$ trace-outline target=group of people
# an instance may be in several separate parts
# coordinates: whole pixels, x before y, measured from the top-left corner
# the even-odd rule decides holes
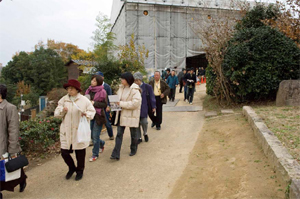
[[[104,75],[100,71],[91,77],[91,83],[88,89],[82,94],[80,82],[72,78],[63,86],[69,93],[60,99],[54,113],[54,116],[62,119],[60,130],[61,156],[69,168],[65,178],[70,179],[76,171],[76,181],[82,179],[85,166],[86,148],[89,146],[90,142],[78,142],[78,132],[77,132],[81,117],[86,117],[90,123],[91,135],[93,146],[90,162],[96,161],[104,149],[105,141],[99,138],[103,126],[105,124],[110,140],[115,140],[115,145],[111,155],[110,159],[115,160],[120,160],[120,154],[125,128],[129,127],[131,137],[130,156],[134,156],[137,152],[139,143],[142,142],[142,134],[146,143],[150,140],[147,132],[148,126],[148,115],[152,122],[151,127],[161,131],[163,108],[163,104],[167,104],[167,95],[172,102],[175,98],[176,88],[180,83],[180,93],[182,93],[182,87],[184,87],[184,100],[192,104],[196,81],[196,77],[193,67],[189,70],[184,69],[176,76],[174,71],[167,70],[167,74],[162,78],[162,74],[158,71],[154,72],[154,77],[148,84],[143,81],[143,76],[139,71],[133,74],[126,72],[121,75],[121,83],[117,92],[120,101],[116,103],[121,107],[121,110],[115,112],[115,121],[111,124],[110,118],[110,103],[107,96],[112,95],[112,91],[110,86],[104,82]],[[4,85],[0,85],[0,126],[1,130],[0,141],[0,154],[15,154],[21,151],[18,140],[19,134],[19,118],[16,106],[11,104],[6,101],[6,97],[7,89]],[[26,184],[26,176],[22,168],[21,178],[10,182],[1,182],[0,191],[5,190],[13,191],[14,187],[20,184],[20,192],[24,191]],[[117,126],[117,134],[115,139],[113,135],[112,125]],[[75,152],[77,164],[76,165],[70,154]]]
[[[81,94],[80,82],[74,79],[68,80],[68,83],[62,86],[67,90],[68,94],[60,99],[54,114],[55,117],[62,118],[62,123],[60,127],[61,154],[69,169],[66,175],[66,179],[70,179],[76,171],[75,180],[82,180],[85,163],[86,149],[89,145],[89,142],[77,143],[77,131],[79,123],[81,117],[85,116],[90,122],[93,145],[92,154],[89,160],[91,162],[98,160],[99,153],[103,152],[105,143],[100,137],[100,133],[103,125],[106,126],[111,140],[115,139],[114,138],[110,122],[110,113],[108,95],[111,95],[111,88],[104,83],[104,74],[98,71],[91,79],[91,84],[85,92],[85,96]],[[116,104],[122,109],[115,112],[115,118],[112,124],[117,126],[117,134],[115,140],[115,145],[111,155],[110,159],[115,160],[120,160],[120,153],[123,140],[123,135],[126,127],[129,127],[131,138],[130,152],[129,155],[133,156],[137,153],[138,145],[142,140],[142,134],[146,143],[150,139],[147,133],[148,125],[148,115],[152,121],[152,127],[156,127],[157,131],[161,129],[162,117],[162,107],[167,101],[167,97],[170,93],[170,89],[167,83],[160,78],[161,74],[157,71],[154,75],[154,79],[147,84],[143,80],[143,76],[139,71],[133,74],[126,72],[121,75],[121,83],[117,92],[118,97],[120,101]],[[77,167],[70,154],[75,151],[77,162]]]
[[[162,72],[162,79],[166,81],[166,82],[170,88],[169,98],[170,102],[175,100],[176,89],[179,85],[180,86],[179,91],[179,93],[182,93],[182,89],[184,88],[184,101],[188,102],[190,104],[194,103],[193,102],[193,98],[195,90],[195,88],[197,80],[197,75],[194,71],[194,68],[187,69],[183,69],[179,72],[177,76],[176,77],[175,70],[172,70],[172,72],[169,68]],[[199,79],[205,75],[205,71],[203,67],[201,67],[198,71],[197,70],[198,74]]]

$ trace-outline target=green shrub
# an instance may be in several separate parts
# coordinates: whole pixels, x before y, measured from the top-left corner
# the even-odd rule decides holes
[[[55,142],[59,141],[59,127],[61,123],[61,119],[50,117],[51,118],[46,118],[42,120],[36,120],[22,121],[20,124],[20,135],[19,139],[21,146],[22,150],[26,152],[43,152],[47,151],[48,147],[52,146]]]
[[[229,42],[229,46],[225,55],[223,66],[223,70],[226,77],[228,78],[234,92],[236,101],[242,101],[262,99],[271,98],[275,98],[277,90],[281,81],[291,79],[295,79],[299,78],[299,70],[300,50],[292,40],[288,38],[278,31],[266,26],[262,26],[258,28],[245,28],[235,34],[233,39]]]
[[[214,91],[216,76],[214,72],[212,67],[210,66],[209,65],[206,69],[205,78],[206,76],[206,93],[209,95],[214,96],[215,94],[214,95]]]

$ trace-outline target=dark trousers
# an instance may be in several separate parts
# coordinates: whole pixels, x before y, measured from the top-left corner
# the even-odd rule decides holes
[[[193,88],[188,88],[187,96],[187,100],[191,103],[193,102],[194,93],[195,89],[195,87],[191,87]]]
[[[76,173],[80,173],[82,174],[84,170],[85,164],[86,149],[76,150],[75,151],[77,162],[77,167],[75,166],[74,161],[70,154],[73,153],[72,146],[71,144],[71,150],[61,149],[61,154],[65,162],[68,166],[70,171],[76,171]]]
[[[152,121],[156,126],[156,127],[160,127],[162,122],[162,109],[163,103],[162,105],[161,97],[159,96],[155,96],[156,100],[156,117],[153,112],[149,112],[149,116]]]
[[[15,187],[19,185],[25,181],[27,177],[25,174],[24,170],[25,169],[21,168],[21,174],[20,178],[10,181],[6,182],[1,181],[0,184],[0,194],[1,192],[1,191],[5,190],[13,192]]]
[[[120,153],[123,139],[123,135],[125,130],[125,126],[118,126],[117,129],[117,135],[115,141],[115,146],[114,148],[111,156],[116,158],[120,158]],[[131,146],[130,144],[131,153],[135,154],[137,152],[138,142],[138,128],[130,127],[131,139]]]
[[[106,112],[105,110],[106,120],[106,124],[105,124],[109,137],[114,137],[112,128],[111,124],[109,120],[110,116],[110,112]]]
[[[180,87],[179,92],[182,93],[183,83],[183,81],[180,81]]]
[[[174,101],[175,98],[176,88],[172,89],[170,89],[169,98],[170,100]]]

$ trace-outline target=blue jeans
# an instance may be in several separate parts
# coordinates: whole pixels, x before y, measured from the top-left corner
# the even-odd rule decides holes
[[[110,122],[109,119],[110,115],[109,117],[110,112],[106,112],[105,110],[106,120],[106,124],[105,124],[109,137],[114,137],[112,127]]]
[[[188,97],[186,96],[188,96],[187,92],[188,94],[188,89],[186,84],[184,87],[184,99],[185,101]]]
[[[105,144],[105,141],[101,140],[100,138],[100,134],[102,129],[102,125],[98,125],[96,121],[95,120],[94,118],[90,123],[91,127],[91,131],[93,143],[93,151],[92,149],[93,156],[94,156],[98,157],[99,155],[99,148],[103,148]]]

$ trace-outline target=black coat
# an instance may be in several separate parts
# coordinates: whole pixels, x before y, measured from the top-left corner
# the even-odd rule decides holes
[[[190,86],[195,87],[195,84],[197,80],[196,81],[196,76],[193,72],[192,76],[189,72],[185,77],[187,82],[187,86],[190,87]]]

